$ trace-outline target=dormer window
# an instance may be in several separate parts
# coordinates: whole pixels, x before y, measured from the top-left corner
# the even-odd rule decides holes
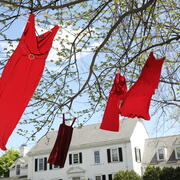
[[[159,147],[157,150],[157,159],[158,161],[162,161],[166,159],[166,148],[162,147]]]
[[[159,150],[158,148],[158,159],[160,160],[164,160],[164,148],[160,148]]]
[[[175,146],[175,151],[176,159],[180,159],[180,145],[176,147]]]

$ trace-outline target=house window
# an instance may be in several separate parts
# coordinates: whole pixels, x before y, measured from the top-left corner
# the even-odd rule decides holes
[[[95,176],[95,180],[106,180],[106,175],[101,175],[103,176],[97,175],[99,176]]]
[[[176,155],[176,159],[180,159],[180,146],[179,146],[175,148]]]
[[[94,157],[95,163],[100,163],[100,152],[98,151],[94,151]]]
[[[165,151],[163,147],[159,148],[158,147],[157,154],[157,159],[160,161],[165,159]]]
[[[111,149],[112,162],[116,162],[119,161],[118,156],[118,149],[117,148],[115,149]]]
[[[43,170],[44,168],[44,160],[45,159],[41,158],[39,160],[39,171]]]
[[[47,168],[47,157],[43,157],[45,158],[38,158],[40,159],[36,158],[35,160],[35,164],[34,168],[35,172],[45,170],[46,172]]]
[[[80,180],[80,177],[73,177],[72,180]]]
[[[69,154],[69,164],[78,164],[82,163],[82,153],[81,152],[79,153]]]
[[[20,175],[20,165],[17,165],[16,168],[16,175]]]
[[[113,180],[115,176],[116,173],[111,173],[113,174],[108,174],[108,180]]]
[[[101,177],[102,176],[95,176],[95,180],[102,180]]]
[[[136,162],[139,162],[137,163],[141,162],[141,152],[139,148],[135,148],[135,156]]]
[[[52,170],[53,168],[52,164],[49,164],[49,169]]]
[[[59,168],[59,166],[58,165],[54,165],[54,168]]]
[[[107,149],[107,157],[108,163],[113,162],[122,162],[123,160],[122,148],[121,147],[119,148],[115,148]]]
[[[73,154],[73,162],[74,164],[78,164],[79,162],[79,155],[77,154]]]

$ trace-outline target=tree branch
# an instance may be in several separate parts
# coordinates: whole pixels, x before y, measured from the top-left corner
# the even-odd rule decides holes
[[[49,3],[49,4],[45,6],[35,7],[34,8],[27,6],[21,5],[11,1],[4,0],[0,0],[0,3],[3,3],[11,5],[16,7],[20,7],[26,9],[32,10],[33,12],[41,10],[50,9],[62,9],[66,7],[74,6],[74,5],[89,1],[91,0],[78,0],[64,4],[57,6],[52,6],[52,4],[59,1],[60,0],[56,1],[51,1],[51,3]]]
[[[133,13],[137,13],[144,10],[149,7],[149,6],[155,2],[155,0],[151,0],[149,1],[141,7],[136,9],[133,9],[125,13],[119,17],[117,21],[112,27],[103,41],[98,48],[97,48],[93,57],[92,60],[90,67],[89,74],[86,81],[85,82],[82,87],[75,95],[71,97],[72,98],[65,103],[68,104],[68,103],[73,101],[73,99],[75,99],[85,88],[91,78],[91,77],[93,73],[93,67],[95,63],[96,59],[97,56],[100,50],[102,49],[109,39],[114,31],[122,21],[125,17]]]

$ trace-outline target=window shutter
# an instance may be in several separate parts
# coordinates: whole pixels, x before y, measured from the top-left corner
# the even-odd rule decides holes
[[[112,162],[111,161],[111,158],[110,149],[107,149],[107,155],[108,163]]]
[[[69,163],[71,166],[72,162],[72,154],[69,154]]]
[[[141,163],[141,150],[139,148],[139,157]]]
[[[106,175],[102,175],[102,180],[106,180]]]
[[[49,169],[52,170],[52,164],[49,164]]]
[[[112,174],[109,174],[108,176],[108,180],[112,180]]]
[[[45,157],[44,160],[44,170],[47,170],[47,157]]]
[[[118,148],[119,154],[119,161],[122,162],[123,160],[122,148],[120,148],[122,147]]]
[[[82,163],[82,152],[80,152],[79,155],[79,162]]]
[[[135,159],[137,163],[137,149],[135,147]]]
[[[36,157],[35,162],[35,173],[38,169],[37,170],[38,167],[38,159]]]

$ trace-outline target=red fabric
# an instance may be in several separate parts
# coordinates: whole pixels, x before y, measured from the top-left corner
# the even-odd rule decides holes
[[[160,59],[156,59],[153,54],[153,52],[151,52],[142,70],[141,74],[139,78],[126,94],[123,102],[120,109],[120,115],[132,118],[136,117],[145,119],[146,120],[150,120],[149,109],[151,98],[155,91],[158,87],[158,83],[159,83],[162,66],[165,59],[165,57],[164,57]]]
[[[73,131],[73,127],[72,127],[75,120],[74,118],[72,125],[71,126],[67,126],[65,123],[64,114],[63,116],[63,123],[60,125],[57,138],[56,139],[55,143],[48,160],[48,163],[60,166],[60,168],[63,168],[66,160],[67,155],[71,141]]]
[[[35,31],[34,14],[30,14],[28,21],[18,46],[8,61],[3,71],[0,83],[0,143],[0,147],[2,150],[6,150],[6,144],[10,135],[13,131],[22,115],[36,88],[39,82],[43,72],[46,58],[52,46],[52,42],[57,31],[59,27],[57,26],[54,27],[51,32],[49,31],[39,36],[36,36]]]
[[[119,118],[120,120],[119,114],[119,110],[121,103],[122,102],[125,95],[127,91],[127,89],[125,77],[120,75],[120,73],[116,73],[116,74],[112,88],[110,92],[109,96],[105,110],[102,122],[100,128],[101,129],[112,131],[119,131]]]

